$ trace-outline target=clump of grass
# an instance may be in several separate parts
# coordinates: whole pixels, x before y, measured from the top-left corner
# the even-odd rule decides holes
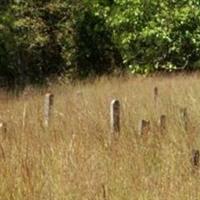
[[[200,93],[199,76],[186,76],[143,78],[105,78],[83,84],[79,83],[73,85],[63,84],[52,85],[50,89],[55,96],[53,120],[48,129],[43,126],[43,104],[45,91],[34,90],[27,94],[17,98],[5,97],[0,101],[0,117],[2,121],[7,123],[7,133],[0,133],[0,199],[4,200],[9,199],[44,199],[95,200],[150,199],[182,199],[200,199],[200,175],[198,169],[193,170],[191,163],[192,149],[200,149],[200,123]],[[109,111],[110,104],[113,99],[118,99],[121,103],[121,129],[120,138],[109,145],[108,141],[110,132]],[[148,137],[140,137],[138,127],[142,119],[151,121],[151,129]],[[158,122],[161,115],[166,115],[167,120],[165,134],[160,134]],[[180,112],[181,108],[187,108],[189,124],[186,132]],[[155,106],[154,87],[158,88],[157,104]]]

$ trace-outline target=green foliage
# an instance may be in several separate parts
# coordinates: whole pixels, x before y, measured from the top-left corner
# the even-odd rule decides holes
[[[161,1],[159,0],[115,0],[111,6],[104,8],[104,13],[108,26],[112,29],[113,39],[120,51],[125,65],[131,69],[135,73],[148,73],[157,70],[165,70],[170,71],[178,69],[191,69],[194,65],[195,62],[199,60],[200,52],[200,9],[199,11],[200,2],[193,0],[178,1],[166,0]],[[101,7],[100,2],[97,6]]]
[[[39,82],[43,80],[53,74],[57,74],[62,73],[66,66],[64,60],[62,56],[62,47],[60,44],[59,38],[62,33],[60,26],[60,22],[65,23],[69,20],[64,14],[68,12],[68,5],[63,2],[59,1],[34,1],[34,3],[31,1],[20,1],[20,3],[12,4],[10,7],[10,12],[14,14],[15,20],[12,27],[12,32],[14,36],[15,40],[16,49],[14,62],[12,63],[13,67],[13,72],[17,81],[28,82]]]
[[[112,72],[116,66],[120,67],[121,57],[118,51],[114,46],[112,42],[112,37],[111,33],[107,28],[103,19],[98,16],[95,16],[89,9],[77,20],[76,29],[77,30],[76,37],[76,62],[77,64],[76,73],[80,77],[86,77],[90,75],[94,75],[98,74],[99,75]]]
[[[192,70],[199,68],[200,58],[200,1],[192,0],[184,0],[180,1],[168,0],[85,0],[81,1],[77,0],[16,0],[14,1],[3,1],[0,7],[0,78],[5,80],[10,84],[41,83],[50,77],[60,75],[64,73],[73,78],[84,78],[88,76],[99,75],[112,72],[117,69],[124,67],[134,73],[149,73],[157,70],[172,71],[182,69]]]
[[[59,75],[66,72],[70,77],[84,77],[95,74],[103,74],[111,71],[113,58],[116,54],[112,44],[111,39],[111,34],[107,29],[103,20],[93,14],[86,2],[67,0],[51,0],[41,1],[21,0],[6,5],[2,8],[3,12],[0,13],[0,27],[3,31],[0,35],[0,52],[1,61],[0,77],[6,77],[11,84],[38,83],[42,82],[51,76]]]

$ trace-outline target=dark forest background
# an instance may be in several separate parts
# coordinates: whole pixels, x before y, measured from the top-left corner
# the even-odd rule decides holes
[[[0,82],[1,86],[7,86],[33,84],[43,84],[49,79],[61,76],[66,76],[70,79],[81,79],[98,76],[115,72],[121,72],[128,71],[132,73],[148,74],[157,71],[161,71],[170,72],[182,70],[197,70],[200,66],[200,0],[183,0],[179,1],[173,0],[9,0],[1,0],[0,7]]]

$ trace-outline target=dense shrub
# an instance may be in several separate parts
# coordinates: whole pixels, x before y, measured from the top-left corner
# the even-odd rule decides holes
[[[122,60],[121,56],[118,51],[114,46],[112,42],[112,37],[111,33],[107,28],[103,19],[94,15],[90,10],[84,13],[81,18],[77,20],[76,29],[76,40],[75,38],[76,44],[76,65],[77,63],[76,73],[80,77],[85,77],[93,75],[93,76],[97,75],[101,75],[105,73],[109,73],[113,71],[118,65],[119,68]]]
[[[191,70],[198,69],[200,61],[200,2],[195,0],[184,0],[180,1],[168,0],[89,0],[47,0],[43,1],[35,0],[26,0],[4,1],[0,6],[0,81],[3,80],[8,84],[13,85],[17,84],[22,85],[26,83],[42,83],[50,77],[64,74],[74,78],[84,78],[89,76],[105,74],[124,67],[134,73],[148,73],[157,70],[171,71],[181,69]]]
[[[4,30],[0,34],[0,76],[5,78],[12,84],[18,84],[23,85],[27,83],[42,83],[49,77],[65,73],[72,77],[80,78],[95,74],[102,74],[112,71],[113,59],[117,54],[111,41],[111,34],[104,24],[104,19],[101,19],[93,14],[88,5],[84,2],[68,0],[49,0],[43,1],[20,0],[7,4],[0,8],[0,28]]]
[[[180,1],[166,0],[161,1],[157,0],[150,1],[148,0],[114,0],[110,6],[105,6],[100,2],[95,6],[97,15],[102,15],[102,12],[99,12],[100,8],[104,10],[103,13],[108,25],[112,31],[114,43],[116,44],[122,55],[124,64],[132,70],[132,72],[146,73],[157,70],[165,70],[170,71],[178,69],[196,69],[200,54],[200,2],[195,0],[184,0]]]

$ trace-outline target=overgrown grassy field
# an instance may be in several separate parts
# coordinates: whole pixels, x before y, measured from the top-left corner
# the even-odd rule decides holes
[[[0,100],[0,120],[7,122],[7,133],[1,131],[0,140],[0,200],[25,200],[131,200],[200,200],[200,174],[198,169],[194,169],[191,163],[192,149],[200,149],[200,75],[186,76],[182,75],[173,77],[135,78],[102,78],[93,82],[79,83],[72,85],[63,83],[54,85],[49,89],[33,90],[28,90],[20,97],[15,98],[2,93]],[[110,131],[109,113],[110,109],[110,102],[114,99],[119,99],[121,103],[121,131],[120,138],[116,140],[109,147],[108,142]],[[43,110],[44,94],[50,91],[55,95],[53,120],[48,130],[43,127]],[[148,136],[139,136],[138,125],[142,119],[151,120],[151,130]],[[167,129],[165,134],[161,135],[158,126],[158,120],[161,114],[167,115]],[[188,131],[184,130],[183,120],[181,120],[180,109],[187,107],[189,120]],[[153,89],[158,86],[158,102],[155,106]]]

